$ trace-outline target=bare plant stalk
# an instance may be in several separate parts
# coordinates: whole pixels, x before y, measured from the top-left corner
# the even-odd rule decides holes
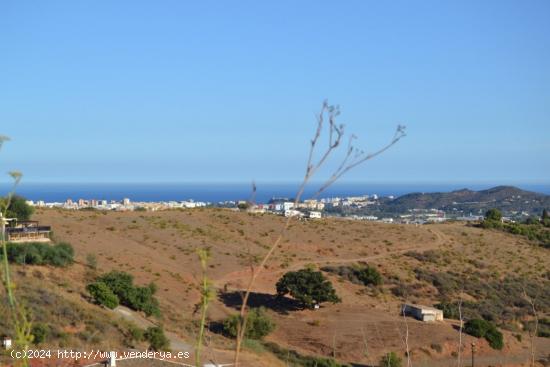
[[[341,144],[344,134],[344,125],[335,123],[340,112],[339,107],[330,105],[325,100],[317,117],[317,127],[311,140],[307,163],[303,180],[299,187],[295,196],[294,205],[296,207],[302,196],[306,186],[315,174],[326,162],[331,155]],[[368,153],[354,147],[353,142],[356,138],[354,134],[350,136],[345,156],[336,170],[320,187],[314,196],[317,196],[329,187],[346,173],[354,168],[386,151],[405,136],[405,127],[399,125],[389,143],[376,151]],[[281,230],[273,243],[256,268],[252,268],[251,275],[246,288],[240,310],[240,321],[237,326],[237,336],[234,359],[234,366],[239,367],[240,352],[245,335],[247,320],[246,316],[248,300],[254,284],[262,270],[281,242],[292,220],[290,215],[285,221]],[[317,161],[315,157],[324,127],[328,122],[328,143],[325,150],[321,152]]]
[[[462,363],[462,346],[463,326],[462,303],[462,292],[461,292],[459,301],[458,305],[459,319],[460,324],[459,327],[459,342],[457,358],[457,367],[461,367]]]
[[[200,307],[201,315],[199,329],[195,349],[195,363],[197,367],[201,367],[201,355],[204,338],[204,334],[206,323],[207,310],[210,302],[213,296],[212,287],[210,282],[206,274],[207,264],[210,254],[208,249],[203,248],[196,250],[200,261],[202,273],[201,280],[201,292]]]
[[[6,292],[11,317],[15,333],[15,345],[25,352],[22,358],[15,361],[16,366],[28,367],[29,363],[27,353],[29,346],[33,338],[31,332],[32,328],[32,324],[29,319],[27,310],[18,302],[13,291],[15,286],[11,280],[11,275],[7,251],[7,241],[5,236],[7,220],[7,213],[10,206],[17,187],[21,181],[22,173],[13,171],[9,173],[13,181],[13,186],[6,199],[3,203],[3,206],[0,211],[0,225],[1,229],[0,238],[0,242],[2,249],[2,284]],[[3,143],[10,140],[8,137],[0,135],[0,150],[3,145]]]
[[[535,367],[536,359],[535,337],[537,336],[538,330],[538,326],[539,322],[538,315],[535,305],[535,301],[528,295],[524,286],[523,291],[524,297],[530,305],[534,318],[534,330],[528,329],[530,340],[531,367]]]
[[[403,319],[405,326],[405,335],[403,339],[403,342],[405,346],[406,351],[407,363],[407,367],[412,367],[412,362],[410,353],[409,342],[409,330],[408,323],[405,312],[405,307],[402,307],[402,313]]]

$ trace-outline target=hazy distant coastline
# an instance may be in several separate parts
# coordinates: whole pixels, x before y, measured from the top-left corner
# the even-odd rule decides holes
[[[136,201],[175,201],[192,199],[198,201],[215,202],[233,200],[247,200],[251,195],[251,183],[245,183],[27,183],[23,182],[18,189],[18,193],[30,200],[59,201],[64,201],[70,198],[76,200],[83,198],[90,199],[121,200],[126,197]],[[378,183],[344,183],[333,186],[319,197],[338,197],[362,195],[399,196],[416,192],[430,193],[435,192],[448,192],[465,188],[476,190],[486,189],[499,185],[495,184],[433,183],[418,183],[402,184],[390,183],[386,184]],[[265,202],[274,197],[284,197],[293,198],[298,184],[288,183],[258,183],[255,198],[256,202]],[[549,195],[550,191],[550,183],[544,184],[513,184],[521,189]],[[314,194],[318,186],[313,184],[306,189],[304,198],[308,198]],[[4,193],[11,189],[7,183],[1,183],[0,190]]]

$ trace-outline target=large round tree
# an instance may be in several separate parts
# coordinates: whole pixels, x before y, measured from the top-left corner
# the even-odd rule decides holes
[[[326,279],[321,272],[308,269],[303,269],[298,271],[287,272],[280,278],[276,285],[277,292],[278,296],[282,297],[289,293],[295,299],[302,303],[304,307],[313,308],[315,304],[319,304],[323,302],[329,302],[336,303],[341,301],[334,289],[331,282]]]

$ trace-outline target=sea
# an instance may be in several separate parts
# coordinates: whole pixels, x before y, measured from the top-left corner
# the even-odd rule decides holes
[[[294,198],[300,184],[294,183],[255,183],[256,190],[254,195],[251,183],[112,183],[31,183],[21,182],[17,190],[17,194],[34,201],[42,200],[46,202],[62,202],[68,199],[76,200],[81,199],[114,200],[121,200],[128,197],[131,201],[153,202],[190,200],[217,203],[225,201],[249,200],[263,204],[273,198]],[[366,195],[391,196],[397,197],[405,194],[419,192],[423,193],[440,192],[447,192],[467,188],[473,190],[481,190],[499,186],[499,184],[475,183],[360,183],[337,183],[316,197],[320,198],[356,196]],[[514,184],[509,186],[515,186],[521,189],[550,195],[550,184],[530,184]],[[312,182],[305,190],[302,199],[313,198],[321,185]],[[0,184],[0,193],[7,193],[10,189],[10,185]]]

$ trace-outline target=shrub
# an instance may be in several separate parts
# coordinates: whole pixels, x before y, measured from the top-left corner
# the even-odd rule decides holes
[[[402,365],[402,360],[400,357],[399,358],[395,352],[389,352],[382,357],[379,363],[380,367],[401,367]]]
[[[112,271],[97,278],[95,282],[103,282],[111,290],[113,294],[117,296],[121,304],[137,311],[142,311],[148,316],[160,316],[160,310],[158,300],[153,296],[156,291],[156,286],[152,283],[144,287],[136,287],[133,283],[133,275],[119,271]]]
[[[329,266],[321,268],[321,270],[327,272],[334,273],[351,282],[355,284],[359,284],[367,286],[370,285],[374,285],[376,286],[382,284],[382,278],[380,274],[376,268],[366,265],[356,265],[352,266],[343,266],[331,267]]]
[[[63,267],[67,266],[73,263],[74,254],[74,250],[70,244],[66,243],[60,243],[51,247],[51,251],[47,252],[45,260],[49,264],[54,266]]]
[[[288,272],[283,275],[276,284],[276,288],[278,296],[282,297],[288,293],[294,298],[300,302],[306,307],[311,308],[316,304],[328,301],[334,303],[340,302],[340,298],[336,294],[331,282],[325,279],[322,273],[318,271],[314,271],[310,269],[304,269],[294,272]]]
[[[259,308],[254,308],[250,309],[247,315],[247,321],[245,337],[251,339],[261,339],[274,330],[275,326],[274,322],[266,315],[265,308],[261,307]],[[223,326],[225,333],[233,337],[237,337],[238,327],[242,319],[240,315],[232,315],[224,321]]]
[[[485,215],[485,219],[488,220],[497,221],[501,221],[502,217],[502,212],[501,214],[500,210],[496,209],[493,208],[488,210]]]
[[[86,257],[86,263],[89,268],[93,270],[96,270],[97,268],[97,257],[95,254],[91,253],[88,253]]]
[[[167,350],[170,345],[169,339],[165,336],[163,329],[160,327],[148,327],[144,334],[145,339],[150,343],[149,348],[155,351]]]
[[[486,331],[485,338],[493,349],[501,350],[503,348],[504,344],[503,338],[503,334],[494,327]]]
[[[128,332],[130,340],[133,341],[140,342],[144,340],[144,330],[143,330],[135,325],[131,324],[128,328]]]
[[[113,309],[117,307],[119,303],[119,299],[116,294],[114,294],[110,287],[105,283],[100,281],[96,281],[96,282],[88,284],[86,288],[96,303],[104,306],[108,308]]]
[[[474,319],[466,322],[464,326],[464,332],[470,335],[480,338],[482,337],[486,339],[491,347],[499,350],[503,348],[503,336],[501,332],[497,330],[496,326],[490,322],[482,319]]]
[[[380,274],[376,268],[368,266],[365,267],[357,270],[357,275],[364,285],[380,285],[382,282],[382,278]]]
[[[40,323],[36,323],[32,325],[31,333],[33,337],[33,342],[36,346],[37,345],[44,342],[46,339],[49,332],[49,327],[45,324]]]
[[[58,267],[64,267],[73,263],[74,255],[74,250],[70,244],[64,243],[55,244],[54,246],[44,243],[32,242],[30,243],[21,244],[13,243],[7,243],[7,249],[8,261],[16,264],[39,265],[50,265]]]

